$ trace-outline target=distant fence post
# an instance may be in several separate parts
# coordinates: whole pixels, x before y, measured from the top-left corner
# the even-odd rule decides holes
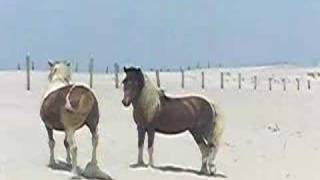
[[[283,91],[286,91],[286,79],[284,78],[282,79],[283,87]]]
[[[107,65],[105,73],[108,74],[109,73],[109,69]]]
[[[27,90],[30,91],[30,57],[29,52],[26,57],[26,68],[27,82]]]
[[[119,66],[116,62],[114,65],[115,73],[114,71],[115,75],[115,88],[119,88],[119,75],[118,77],[119,70]]]
[[[35,69],[35,65],[33,60],[31,63],[31,70],[34,71]]]
[[[300,79],[298,78],[296,78],[297,85],[297,89],[299,92],[300,88]]]
[[[20,71],[21,70],[21,66],[19,62],[17,65],[17,70]]]
[[[75,71],[77,74],[78,70],[78,62],[76,62],[75,67]]]
[[[184,73],[184,69],[180,68],[181,74],[181,88],[184,89],[185,85],[184,81],[185,81]]]
[[[257,76],[255,74],[254,79],[254,90],[258,89],[257,88]]]
[[[203,90],[205,87],[205,75],[203,71],[201,72],[202,80],[202,85],[201,86]]]
[[[221,79],[220,84],[221,89],[224,89],[224,74],[222,71],[220,74],[220,79],[221,77],[220,81]]]
[[[272,89],[272,78],[267,79],[269,80],[269,91],[273,90]]]
[[[307,82],[308,88],[308,90],[311,90],[311,82],[310,78]]]
[[[238,75],[238,88],[241,89],[242,87],[242,76],[240,72]]]
[[[90,59],[89,66],[90,80],[90,88],[94,87],[93,86],[93,75],[94,63],[94,59],[92,56]]]
[[[157,87],[160,87],[161,84],[160,83],[159,70],[157,68],[156,73],[156,77]]]

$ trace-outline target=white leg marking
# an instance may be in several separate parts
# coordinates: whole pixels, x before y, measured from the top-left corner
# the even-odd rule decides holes
[[[153,151],[154,151],[153,147],[149,147],[151,148],[148,148],[149,160],[149,166],[153,166],[154,165],[153,162],[154,162],[153,159]]]

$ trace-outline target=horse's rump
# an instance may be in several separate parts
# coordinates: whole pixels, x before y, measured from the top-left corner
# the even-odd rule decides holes
[[[79,128],[83,126],[87,117],[99,116],[97,100],[93,92],[88,88],[84,86],[74,84],[76,85],[67,85],[49,93],[44,99],[42,105],[40,114],[42,119],[46,125],[54,129],[59,130],[64,130],[64,123],[61,118],[61,113],[63,113],[75,117],[73,121],[82,121]],[[69,103],[72,109],[65,106]]]

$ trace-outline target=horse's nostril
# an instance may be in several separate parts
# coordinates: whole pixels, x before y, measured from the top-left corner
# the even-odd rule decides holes
[[[128,102],[127,101],[126,102],[124,98],[122,101],[122,103],[124,106],[128,106]]]

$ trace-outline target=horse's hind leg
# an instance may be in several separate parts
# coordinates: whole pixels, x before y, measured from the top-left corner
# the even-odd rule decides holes
[[[66,151],[67,157],[66,158],[66,162],[69,164],[71,164],[70,149],[70,148],[69,144],[67,140],[67,136],[65,136],[64,143],[64,144]]]
[[[206,140],[208,148],[208,163],[210,174],[214,174],[216,172],[216,168],[214,162],[218,149],[218,142],[216,142],[216,138],[214,138],[215,135],[212,128],[208,128],[204,136],[205,141]]]
[[[95,165],[97,164],[97,159],[96,154],[98,143],[99,137],[98,133],[97,128],[90,128],[90,131],[92,135],[92,145],[93,149],[92,150],[92,154],[91,163]]]
[[[67,141],[69,145],[70,149],[71,156],[72,168],[72,173],[77,176],[81,173],[78,171],[77,164],[77,148],[75,140],[75,130],[71,129],[67,129],[66,132]]]
[[[49,140],[48,144],[50,149],[50,154],[49,167],[53,168],[56,167],[57,163],[56,165],[54,154],[55,141],[53,137],[53,130],[46,126],[46,128]]]
[[[199,130],[190,130],[190,131],[198,146],[200,150],[202,157],[202,164],[200,172],[205,174],[209,174],[209,170],[208,161],[209,153],[208,148],[204,140],[202,135],[201,134]]]

